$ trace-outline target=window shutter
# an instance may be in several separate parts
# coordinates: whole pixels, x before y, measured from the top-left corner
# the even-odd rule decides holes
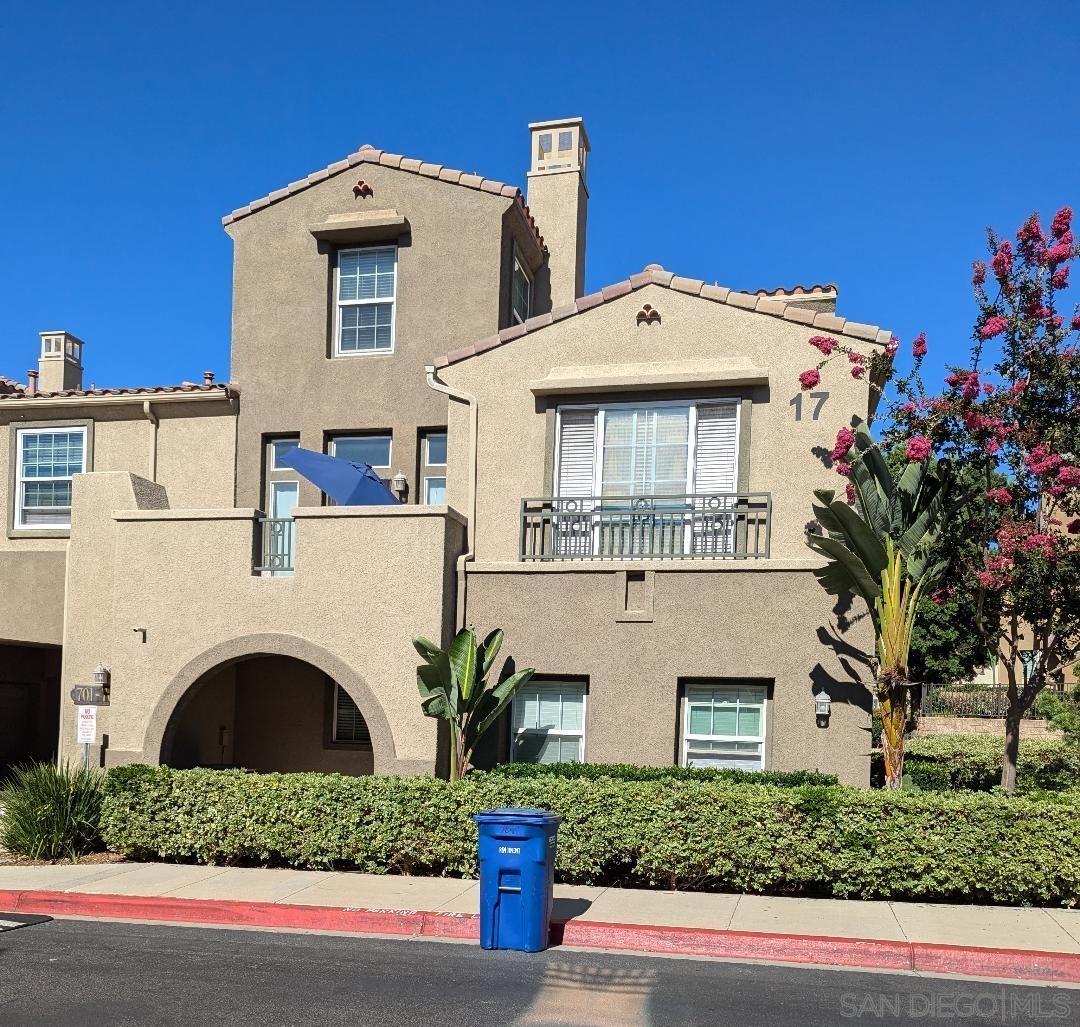
[[[594,489],[596,432],[596,411],[592,409],[560,409],[560,443],[557,493],[559,497],[575,497],[592,496]]]
[[[346,690],[339,685],[335,683],[336,697],[336,711],[334,741],[367,745],[371,744],[369,729],[360,711]]]
[[[695,492],[699,494],[718,493],[734,493],[737,488],[737,454],[736,441],[738,408],[736,404],[698,406],[695,460]]]

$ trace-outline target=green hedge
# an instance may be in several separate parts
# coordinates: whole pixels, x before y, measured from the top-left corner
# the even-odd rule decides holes
[[[455,784],[429,778],[351,777],[316,774],[247,774],[239,772],[130,767],[110,772],[101,829],[108,846],[135,858],[347,869],[379,873],[475,874],[476,833],[469,814],[505,806],[543,806],[562,815],[557,867],[559,881],[845,897],[1075,905],[1080,898],[1080,803],[1057,797],[1038,800],[963,793],[892,793],[840,787],[783,788],[679,781],[631,782],[558,778],[522,779],[482,773]]]
[[[1000,785],[1004,745],[1003,737],[993,736],[942,735],[908,740],[905,750],[905,775],[919,788],[935,790],[954,790],[963,789],[987,791]],[[1022,739],[1019,750],[1017,783],[1018,791],[1064,791],[1080,787],[1080,747],[1070,746],[1057,739]]]
[[[643,781],[674,780],[797,787],[804,785],[829,786],[837,784],[837,776],[813,771],[770,771],[754,772],[729,769],[689,768],[676,766],[654,767],[627,764],[567,763],[548,764],[504,763],[487,772],[503,777],[526,778],[600,779],[605,778],[623,781]]]

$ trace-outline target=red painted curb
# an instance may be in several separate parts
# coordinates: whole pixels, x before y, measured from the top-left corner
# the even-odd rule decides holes
[[[552,925],[551,942],[581,947],[773,962],[790,962],[889,970],[911,970],[1080,984],[1080,954],[868,939],[625,924],[572,920]],[[418,937],[476,939],[479,935],[479,918],[476,914],[388,909],[312,906],[296,904],[24,890],[0,890],[0,909],[45,914],[272,928],[292,928]]]

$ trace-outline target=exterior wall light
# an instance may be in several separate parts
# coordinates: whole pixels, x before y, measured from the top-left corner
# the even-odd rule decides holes
[[[110,690],[111,676],[110,670],[103,665],[99,663],[93,672],[93,677],[94,685],[101,688],[104,694],[107,696]]]
[[[399,471],[392,476],[391,483],[391,488],[400,501],[404,503],[408,487],[408,481],[406,475]]]
[[[815,709],[818,726],[823,727],[828,726],[828,721],[831,715],[831,696],[825,691],[821,691],[814,696]]]

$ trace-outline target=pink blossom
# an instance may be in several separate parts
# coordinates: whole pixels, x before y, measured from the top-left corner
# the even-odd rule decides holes
[[[1010,505],[1013,501],[1013,497],[1010,491],[1006,488],[1001,487],[989,490],[985,494],[987,499],[991,502],[1004,506]]]
[[[820,372],[816,369],[809,369],[802,372],[799,376],[799,381],[802,389],[807,390],[813,388],[819,384],[821,380]]]
[[[1063,486],[1067,488],[1075,488],[1080,487],[1080,466],[1068,465],[1061,465],[1057,471],[1057,480]]]
[[[1058,556],[1055,540],[1050,534],[1041,533],[1028,535],[1021,543],[1021,548],[1027,552],[1037,553],[1047,560],[1053,560]]]
[[[987,270],[986,264],[980,261],[974,261],[972,265],[972,284],[977,287],[981,286],[985,283]]]
[[[909,461],[916,462],[922,461],[928,457],[932,451],[932,444],[931,440],[921,435],[917,435],[907,441],[905,453],[906,457]]]
[[[1055,315],[1055,316],[1048,318],[1046,322],[1048,328],[1056,331],[1062,327],[1064,323],[1064,318],[1059,315]]]
[[[861,365],[865,363],[865,357],[861,354],[852,350],[848,354],[849,363]]]
[[[851,377],[854,379],[862,379],[867,369],[861,365],[856,365],[851,368]]]
[[[991,557],[986,560],[985,569],[977,574],[977,578],[981,586],[986,590],[997,591],[1006,587],[1010,582],[1010,573],[1013,565],[1011,559],[1004,557]]]
[[[1029,470],[1036,475],[1042,475],[1055,472],[1064,462],[1061,456],[1050,452],[1049,447],[1045,445],[1038,445],[1032,449],[1026,458],[1025,463]]]
[[[1043,264],[1051,265],[1056,265],[1069,259],[1072,252],[1072,245],[1064,242],[1059,242],[1046,250],[1042,255]]]
[[[993,455],[1000,451],[1001,447],[1000,443],[995,439],[989,439],[984,444],[984,451],[989,455]]]
[[[853,431],[847,427],[841,427],[837,432],[835,445],[830,454],[830,458],[834,461],[842,460],[854,444],[855,438]]]
[[[1012,270],[1013,258],[1013,252],[1012,247],[1008,240],[1003,240],[1000,244],[997,251],[991,261],[991,267],[998,280],[1002,281],[1008,277]]]
[[[984,383],[982,386],[983,391],[987,396],[991,396],[995,394],[996,390],[996,386],[991,383]]]
[[[978,396],[980,388],[979,375],[973,371],[964,383],[962,393],[965,400],[972,401]]]
[[[1040,263],[1046,246],[1046,237],[1036,215],[1033,214],[1026,220],[1017,233],[1018,248],[1027,260],[1033,263]]]
[[[1059,498],[1065,494],[1066,490],[1064,486],[1058,485],[1047,487],[1046,492],[1055,498]]]
[[[854,485],[849,482],[845,488],[845,495],[848,505],[854,506],[856,501],[856,491]]]
[[[887,358],[891,360],[894,358],[899,348],[900,342],[898,338],[894,334],[884,348],[884,352]]]
[[[921,332],[913,342],[912,352],[915,359],[920,359],[926,355],[928,350],[926,339],[925,332]]]
[[[1070,329],[1080,331],[1080,312],[1073,317],[1073,318],[1070,324]]]
[[[810,345],[814,347],[827,356],[831,354],[836,349],[839,344],[835,339],[825,336],[814,336],[808,340]]]
[[[988,339],[999,335],[1007,329],[1007,322],[1005,318],[999,315],[993,315],[987,319],[980,330],[980,335],[984,338]]]
[[[1019,379],[1013,383],[1010,390],[1013,395],[1020,395],[1026,390],[1028,383],[1027,379]]]
[[[1068,265],[1056,268],[1050,278],[1050,283],[1053,288],[1058,289],[1065,289],[1068,285],[1070,269]]]
[[[1052,220],[1050,228],[1052,237],[1057,239],[1070,229],[1073,213],[1071,207],[1065,206],[1057,212]]]
[[[850,464],[841,460],[834,463],[834,468],[837,474],[844,477],[851,477],[852,469]]]

